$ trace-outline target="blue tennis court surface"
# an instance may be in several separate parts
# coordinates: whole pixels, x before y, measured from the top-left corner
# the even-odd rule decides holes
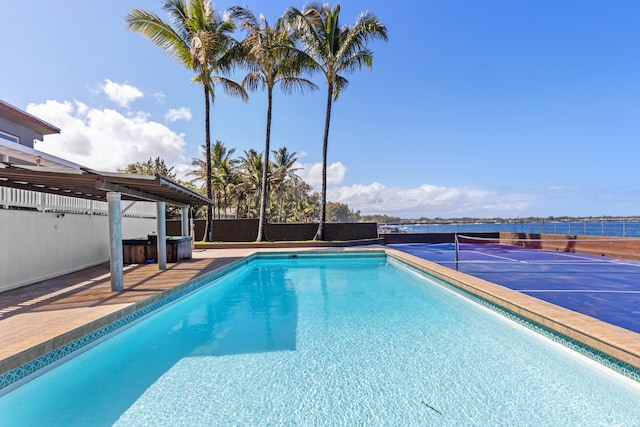
[[[485,243],[460,243],[457,270],[569,309],[591,316],[612,324],[640,333],[640,262],[624,260],[574,253],[569,253]],[[413,243],[388,245],[391,247],[456,270],[455,249],[454,244],[433,244]]]

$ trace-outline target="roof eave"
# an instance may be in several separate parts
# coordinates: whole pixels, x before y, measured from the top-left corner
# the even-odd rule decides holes
[[[7,119],[11,119],[16,123],[31,129],[43,135],[54,134],[60,133],[60,129],[55,126],[36,117],[5,102],[0,99],[0,116]]]

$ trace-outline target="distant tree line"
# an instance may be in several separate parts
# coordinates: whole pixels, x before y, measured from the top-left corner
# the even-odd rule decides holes
[[[235,149],[227,149],[224,143],[217,140],[213,147],[211,161],[214,205],[212,211],[215,218],[259,218],[263,163],[262,154],[250,149],[241,156],[235,157]],[[294,167],[298,153],[288,151],[286,146],[272,151],[274,161],[270,159],[267,171],[267,191],[265,217],[268,222],[315,222],[319,221],[320,203],[320,196],[303,180],[296,173],[298,169]],[[326,221],[331,223],[372,222],[380,224],[441,224],[485,222],[506,223],[520,222],[527,223],[534,222],[589,221],[640,220],[637,216],[618,217],[620,216],[580,217],[559,216],[506,218],[498,217],[464,217],[448,218],[434,217],[406,218],[382,214],[364,215],[358,210],[354,211],[345,203],[327,201],[326,206]],[[157,158],[130,164],[126,168],[117,170],[122,173],[153,175],[159,174],[176,182],[196,192],[204,194],[205,162],[203,158],[194,158],[192,162],[194,169],[188,174],[194,178],[190,181],[177,180],[173,167],[168,167],[163,159]],[[180,209],[167,205],[167,217],[176,217],[180,215]],[[194,209],[194,217],[205,218],[205,210],[200,207]]]
[[[234,156],[236,149],[227,149],[222,141],[217,141],[213,147],[211,158],[212,170],[212,216],[219,219],[226,218],[258,218],[260,214],[263,160],[262,154],[252,149],[246,151],[239,157]],[[269,161],[267,175],[266,219],[270,222],[317,222],[319,213],[319,196],[317,192],[313,192],[311,186],[299,177],[294,166],[297,159],[295,152],[289,152],[285,146],[272,152],[274,161]],[[118,172],[151,175],[160,174],[194,191],[205,194],[206,162],[201,158],[194,158],[192,162],[194,168],[188,175],[194,179],[187,181],[177,180],[172,167],[168,167],[163,159],[159,158],[131,164]],[[206,218],[206,211],[201,207],[194,211],[195,218]],[[168,216],[180,215],[178,210],[168,210]]]
[[[446,218],[434,217],[406,218],[384,215],[360,215],[358,219],[362,222],[375,222],[379,224],[444,224],[467,223],[489,223],[493,222],[498,223],[520,223],[543,222],[592,221],[610,221],[631,220],[640,220],[640,216],[627,216],[623,217],[617,216],[597,216],[599,217],[587,216],[574,217],[568,216],[557,216],[537,217],[533,216],[512,218],[508,217],[466,217]]]
[[[260,172],[263,166],[262,154],[252,149],[245,151],[242,156],[234,157],[235,149],[227,149],[222,141],[217,141],[212,149],[213,201],[214,199],[213,214],[215,218],[259,218],[259,202],[262,185]],[[267,178],[267,202],[266,217],[268,222],[318,222],[320,206],[319,193],[313,191],[310,185],[299,177],[294,166],[297,159],[295,152],[289,152],[286,146],[272,152],[274,160],[269,162]],[[195,177],[190,181],[178,180],[173,171],[174,167],[168,167],[161,157],[145,161],[133,163],[122,169],[117,169],[121,173],[164,176],[193,191],[204,194],[204,159],[194,158],[192,163],[194,168],[188,175]],[[326,221],[343,223],[364,221],[359,211],[353,211],[346,203],[326,202]],[[167,218],[180,217],[181,209],[167,205]],[[194,218],[205,218],[205,211],[201,206],[194,209]]]

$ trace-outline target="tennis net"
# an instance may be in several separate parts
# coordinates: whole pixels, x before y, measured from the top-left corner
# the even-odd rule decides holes
[[[455,262],[461,261],[461,252],[521,252],[528,249],[536,249],[541,251],[528,251],[520,255],[524,257],[530,255],[534,261],[552,258],[554,252],[559,254],[564,253],[581,254],[623,259],[640,260],[640,239],[620,238],[601,238],[590,236],[573,236],[564,239],[554,236],[527,235],[523,238],[519,235],[511,236],[507,234],[495,237],[474,236],[455,234]],[[473,257],[464,256],[467,260]]]

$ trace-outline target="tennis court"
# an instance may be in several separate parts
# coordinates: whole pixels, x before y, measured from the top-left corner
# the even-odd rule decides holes
[[[457,263],[455,243],[430,244],[418,243],[388,245],[394,248],[453,269],[509,288],[554,304],[591,316],[612,324],[640,333],[640,262],[624,260],[574,253],[560,252],[491,243],[462,243],[458,244]]]

